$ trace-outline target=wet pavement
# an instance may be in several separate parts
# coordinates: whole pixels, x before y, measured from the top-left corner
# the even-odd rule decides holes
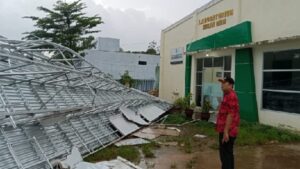
[[[237,169],[300,169],[300,144],[292,144],[290,145],[275,145],[253,146],[249,146],[237,147],[235,150],[236,160],[235,164]],[[177,146],[163,146],[155,151],[156,158],[150,159],[146,159],[142,160],[140,166],[146,169],[183,169],[187,168],[202,169],[220,169],[220,163],[218,154],[217,150],[209,148],[203,148],[196,150],[189,154],[184,152]]]

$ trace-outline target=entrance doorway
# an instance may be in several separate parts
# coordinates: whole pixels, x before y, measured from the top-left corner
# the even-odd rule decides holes
[[[196,105],[199,106],[203,105],[204,100],[209,101],[213,108],[213,109],[217,109],[217,108],[222,97],[223,96],[218,79],[225,77],[231,76],[231,56],[223,56],[219,57],[211,57],[201,58],[197,59],[196,81]]]
[[[216,110],[218,107],[221,100],[222,96],[223,95],[220,87],[220,83],[217,81],[222,78],[223,78],[223,71],[224,71],[223,67],[212,67],[208,68],[204,68],[203,71],[203,79],[202,98],[203,102],[209,102],[212,107],[213,110]]]

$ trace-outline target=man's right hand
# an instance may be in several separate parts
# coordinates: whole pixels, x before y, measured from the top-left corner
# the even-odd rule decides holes
[[[228,132],[224,132],[223,136],[222,143],[227,143],[229,140],[229,136]]]

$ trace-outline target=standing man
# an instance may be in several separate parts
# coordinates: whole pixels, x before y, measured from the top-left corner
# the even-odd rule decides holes
[[[233,91],[234,81],[231,77],[227,77],[224,79],[220,79],[221,85],[222,90],[224,94],[224,96],[219,108],[219,112],[217,118],[217,122],[216,127],[217,131],[219,134],[219,145],[220,159],[222,163],[222,169],[234,169],[234,158],[233,149],[234,143],[238,133],[238,127],[240,122],[239,107],[238,99],[236,94],[234,90]]]

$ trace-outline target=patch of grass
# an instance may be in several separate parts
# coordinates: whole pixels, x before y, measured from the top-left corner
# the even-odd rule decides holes
[[[200,133],[206,135],[210,137],[217,137],[218,135],[215,129],[215,124],[203,121],[200,121],[194,124],[197,128],[199,134]]]
[[[300,142],[300,134],[287,130],[257,123],[254,123],[242,121],[239,128],[239,134],[235,143],[240,146],[249,145],[260,145],[274,143],[295,143]],[[179,145],[183,145],[183,148],[185,152],[189,153],[193,146],[194,146],[193,137],[196,134],[202,134],[207,136],[213,139],[213,143],[209,144],[210,148],[214,149],[218,149],[218,134],[215,130],[215,124],[202,121],[198,121],[200,122],[191,123],[179,128],[183,131],[179,137],[165,137],[160,141],[167,142],[178,142]],[[165,121],[165,124],[182,124],[189,121],[185,116],[179,113],[174,113],[169,115]]]
[[[141,145],[141,149],[143,153],[146,158],[154,158],[155,156],[154,151],[153,153],[154,149],[160,148],[160,145],[154,142],[152,142],[148,144]]]
[[[119,156],[128,160],[132,162],[137,163],[140,161],[140,154],[137,148],[132,146],[126,146],[118,147],[113,146],[106,148],[95,153],[83,159],[85,160],[83,161],[95,163],[96,162],[110,160],[117,158]]]
[[[186,122],[190,121],[190,120],[186,118],[186,116],[180,113],[172,113],[171,115],[170,113],[164,122],[164,124],[182,124]]]
[[[187,135],[182,135],[178,136],[168,136],[160,137],[158,140],[158,141],[163,142],[177,142],[177,146],[178,144],[182,150],[186,153],[192,153],[193,148],[194,144],[195,143],[192,135],[191,136]]]
[[[192,151],[193,139],[189,137],[186,137],[186,139],[183,139],[183,140],[184,148],[183,146],[185,153],[192,153]]]
[[[243,146],[244,145],[259,145],[266,144],[274,142],[275,143],[283,143],[300,142],[300,135],[297,134],[287,130],[261,124],[242,121],[240,126],[239,129],[239,134],[236,141],[237,145]],[[197,122],[195,124],[201,134],[204,134],[217,139],[218,138],[218,134],[215,130],[215,125],[211,123],[205,122]]]
[[[166,142],[164,143],[171,142],[177,142],[177,145],[180,146],[181,149],[186,153],[192,153],[192,149],[194,144],[194,141],[192,136],[182,135],[178,136],[163,136],[157,139],[157,141],[162,142]]]
[[[142,149],[142,151],[145,157],[148,158],[154,158],[155,156],[152,150],[149,146],[143,146]]]
[[[259,145],[266,144],[274,142],[275,143],[283,143],[300,142],[300,135],[284,129],[278,128],[273,127],[256,123],[251,123],[243,121],[242,120],[240,127],[239,136],[238,134],[237,143],[239,145]]]

